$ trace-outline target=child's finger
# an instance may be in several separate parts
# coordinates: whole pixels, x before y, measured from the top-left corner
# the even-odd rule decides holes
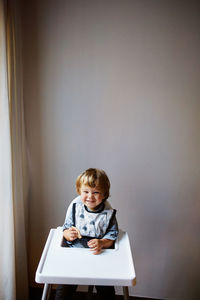
[[[97,239],[93,239],[88,242],[88,246],[94,246],[98,245],[98,240]]]
[[[71,241],[75,240],[77,237],[77,231],[71,227],[69,230],[69,236]]]
[[[92,241],[90,241],[89,243],[88,241],[88,246],[91,248],[93,248],[97,246],[96,242]]]
[[[91,250],[94,255],[102,253],[101,252],[101,248],[100,250],[97,246],[97,248],[91,248]]]
[[[73,226],[71,228],[75,230],[77,232],[77,236],[80,240],[82,238],[81,234],[78,228],[77,228]]]
[[[76,229],[72,227],[69,228],[70,232],[77,233]]]
[[[72,236],[70,237],[77,237],[77,233],[76,232],[74,233],[73,231],[70,235]]]

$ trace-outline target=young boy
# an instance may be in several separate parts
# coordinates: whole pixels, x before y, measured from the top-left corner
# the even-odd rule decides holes
[[[109,196],[110,182],[105,172],[99,169],[90,168],[79,175],[76,181],[76,189],[79,196],[73,200],[68,209],[63,227],[63,234],[67,247],[83,247],[90,248],[93,254],[97,255],[101,253],[102,249],[108,248],[112,248],[118,235],[118,226],[115,214],[116,214],[116,210],[111,207],[107,200]],[[62,299],[66,296],[71,297],[77,286],[62,285],[57,287],[55,300]],[[97,293],[101,299],[115,299],[115,294],[114,287],[110,286],[102,287],[104,286],[96,286]]]

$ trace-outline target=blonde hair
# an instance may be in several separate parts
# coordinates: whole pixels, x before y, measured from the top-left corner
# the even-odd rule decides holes
[[[79,195],[82,184],[87,185],[93,188],[95,187],[100,189],[99,190],[104,194],[104,201],[108,198],[110,194],[109,195],[110,186],[110,182],[106,173],[102,170],[94,168],[89,168],[78,176],[76,182],[76,190]]]

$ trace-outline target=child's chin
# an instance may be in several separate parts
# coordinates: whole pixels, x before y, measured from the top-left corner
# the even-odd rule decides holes
[[[88,207],[96,207],[96,204],[93,202],[91,202],[87,201],[86,204]]]
[[[89,207],[88,205],[88,208],[93,209],[95,209],[96,206],[94,206],[90,205]]]
[[[88,209],[93,210],[95,210],[96,206],[87,205]]]

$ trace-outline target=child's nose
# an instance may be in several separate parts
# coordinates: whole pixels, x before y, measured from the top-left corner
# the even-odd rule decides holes
[[[93,195],[91,194],[93,193],[89,193],[88,195],[89,199],[91,199]]]

